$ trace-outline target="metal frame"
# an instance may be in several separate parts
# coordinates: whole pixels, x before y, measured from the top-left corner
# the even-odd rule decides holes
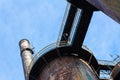
[[[99,77],[100,70],[112,70],[114,66],[112,65],[108,65],[98,64],[98,63],[95,57],[87,50],[82,48],[84,39],[92,17],[94,11],[98,11],[98,9],[92,5],[91,0],[66,0],[68,1],[69,9],[67,7],[67,12],[65,13],[65,17],[66,17],[63,21],[63,22],[59,36],[56,45],[53,46],[55,47],[48,49],[50,50],[46,50],[46,52],[38,53],[39,54],[35,57],[36,59],[32,64],[30,68],[28,79],[29,80],[34,80],[34,78],[38,77],[42,69],[45,65],[49,65],[49,62],[55,59],[56,58],[64,56],[71,56],[80,57],[78,58],[82,59],[88,63],[90,63],[89,64],[98,77]],[[90,2],[91,4],[88,3]]]
[[[82,48],[81,50],[81,54],[80,56],[76,53],[78,52],[75,52],[71,46],[59,46],[58,48],[57,44],[56,42],[56,45],[53,45],[55,44],[50,45],[49,50],[45,50],[49,48],[47,46],[44,50],[46,51],[44,52],[42,51],[37,54],[34,58],[36,60],[33,60],[32,65],[30,65],[29,71],[30,69],[29,75],[27,79],[28,80],[36,80],[36,79],[39,75],[44,67],[47,65],[49,65],[50,62],[55,59],[60,57],[67,56],[72,56],[77,57],[87,62],[91,67],[97,76],[99,73],[98,68],[98,64],[96,58],[92,55],[94,54],[92,54],[88,51]],[[51,48],[51,46],[55,46],[54,47]]]
[[[99,74],[98,63],[95,57],[90,52],[85,49],[82,48],[82,46],[88,27],[94,10],[96,10],[96,8],[92,8],[94,7],[90,5],[86,7],[85,8],[83,4],[83,7],[81,9],[74,5],[70,3],[70,9],[69,7],[67,18],[65,22],[62,26],[63,26],[61,30],[63,30],[60,33],[58,40],[58,42],[54,48],[47,50],[45,51],[49,51],[44,53],[40,53],[34,58],[38,58],[33,63],[30,68],[29,77],[28,75],[28,80],[34,80],[34,78],[37,78],[44,66],[49,64],[50,61],[61,56],[71,56],[80,57],[78,58],[82,59],[88,63],[89,63],[89,64],[97,76],[97,78]],[[77,23],[75,23],[76,21],[77,19]]]

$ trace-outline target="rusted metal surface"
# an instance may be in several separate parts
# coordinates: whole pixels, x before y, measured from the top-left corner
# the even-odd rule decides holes
[[[97,8],[102,11],[109,16],[119,23],[120,23],[120,0],[85,0],[87,1],[91,4]]]
[[[81,60],[78,59],[80,58],[72,57],[61,57],[59,58],[58,58],[49,63],[49,65],[48,65],[45,67],[44,67],[37,80],[98,80],[97,78],[88,64]]]
[[[95,55],[92,55],[87,49],[83,49],[83,47],[80,51],[81,54],[79,55],[77,54],[78,52],[74,50],[73,49],[71,46],[57,46],[57,42],[56,45],[54,43],[51,47],[51,44],[48,49],[48,47],[43,49],[44,50],[42,50],[35,56],[33,62],[31,63],[33,63],[30,67],[30,71],[29,73],[28,80],[36,80],[45,67],[46,65],[50,65],[52,61],[53,61],[60,58],[65,56],[69,57],[73,56],[83,60],[87,62],[97,76],[99,75],[99,69],[98,69],[99,67],[97,61],[94,56]],[[63,61],[61,61],[61,65],[63,62],[63,66],[64,65]],[[71,63],[72,62],[74,63],[72,59]]]
[[[111,75],[111,80],[120,80],[120,61],[114,68]]]
[[[98,9],[94,7],[94,6],[90,4],[85,0],[66,0],[74,6],[81,9],[86,9],[84,10],[88,9],[86,10],[92,10],[97,11]]]
[[[26,80],[27,80],[28,72],[28,68],[33,58],[32,55],[33,52],[31,48],[30,49],[30,44],[28,40],[24,39],[22,40],[21,40],[19,44],[20,48],[21,56],[23,64],[24,71],[25,77]]]

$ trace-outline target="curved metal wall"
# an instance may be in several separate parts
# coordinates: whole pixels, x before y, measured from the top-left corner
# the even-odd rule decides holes
[[[82,55],[78,55],[77,52],[74,52],[73,48],[69,46],[59,46],[57,47],[54,43],[53,45],[49,45],[49,47],[45,48],[38,53],[34,58],[34,60],[31,64],[30,68],[29,69],[29,74],[27,80],[44,80],[42,79],[47,80],[66,80],[64,79],[69,80],[71,79],[76,80],[98,80],[97,77],[98,79],[99,69],[97,72],[98,66],[98,65],[97,61],[93,55],[88,51],[84,49],[81,49],[81,53],[80,54]],[[66,75],[63,75],[64,74]]]

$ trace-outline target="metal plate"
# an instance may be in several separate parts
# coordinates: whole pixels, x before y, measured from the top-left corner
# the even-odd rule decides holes
[[[29,72],[30,70],[29,75],[27,80],[36,80],[36,79],[38,80],[38,76],[39,78],[40,74],[44,74],[41,72],[43,72],[47,69],[44,67],[48,66],[46,67],[50,67],[50,65],[53,65],[54,69],[52,71],[57,68],[57,67],[55,68],[54,65],[55,63],[59,65],[60,64],[58,63],[63,64],[61,65],[65,65],[65,62],[67,65],[68,60],[69,62],[69,63],[73,64],[76,63],[76,61],[74,62],[73,58],[72,60],[71,57],[75,57],[75,60],[77,60],[79,63],[79,59],[81,59],[88,63],[89,65],[92,69],[93,71],[94,69],[94,73],[99,74],[98,65],[98,64],[95,58],[91,53],[86,50],[82,49],[80,51],[80,55],[76,54],[79,52],[74,51],[72,47],[65,46],[63,47],[54,48],[53,50],[53,48],[48,51],[49,52],[43,52],[45,51],[43,50],[35,56],[34,59],[36,59],[30,67]],[[65,56],[69,58],[67,61],[67,63],[66,60],[66,59],[63,60],[59,59],[65,57]],[[63,70],[64,66],[63,68],[62,67],[60,71]],[[56,75],[58,74],[60,73],[56,73]],[[57,61],[57,62],[54,61],[58,60]],[[60,60],[62,62],[60,63]],[[73,70],[75,67],[74,65],[74,67]],[[47,76],[47,71],[46,74]],[[45,78],[44,80],[46,80]],[[48,50],[48,47],[47,48]],[[45,50],[46,51],[46,48]],[[58,67],[59,68],[59,66]]]
[[[120,23],[120,0],[87,0],[88,2],[94,6],[99,9],[112,18],[119,23]]]
[[[37,80],[98,80],[94,73],[88,64],[81,60],[78,59],[80,58],[74,57],[69,57],[68,56],[64,57],[58,58],[49,63],[49,65],[48,65],[45,67],[44,67]]]

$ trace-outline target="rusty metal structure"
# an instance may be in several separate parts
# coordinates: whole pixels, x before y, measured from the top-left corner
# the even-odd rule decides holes
[[[31,49],[28,41],[26,40],[22,40],[20,43],[21,52],[23,63],[23,64],[25,75],[26,80],[109,80],[100,78],[101,71],[106,71],[111,75],[110,80],[119,80],[120,78],[120,63],[118,63],[115,67],[115,64],[103,64],[103,62],[97,60],[92,53],[92,52],[82,45],[88,28],[93,14],[96,11],[102,11],[109,16],[119,23],[120,23],[120,0],[95,0],[67,0],[68,2],[66,9],[60,32],[58,38],[57,42],[46,47],[39,52],[34,57],[32,56],[33,52],[32,49]],[[27,43],[27,44],[25,43],[26,41]],[[108,63],[110,62],[105,62]]]
[[[28,40],[24,39],[22,40],[21,40],[19,44],[20,48],[21,56],[23,64],[24,71],[25,77],[25,79],[27,79],[28,73],[28,68],[30,64],[33,59],[33,55],[32,57],[33,52],[31,48],[30,49],[30,44]]]
[[[113,80],[119,80],[120,78],[120,61],[119,64],[118,62],[112,71],[111,78]]]

